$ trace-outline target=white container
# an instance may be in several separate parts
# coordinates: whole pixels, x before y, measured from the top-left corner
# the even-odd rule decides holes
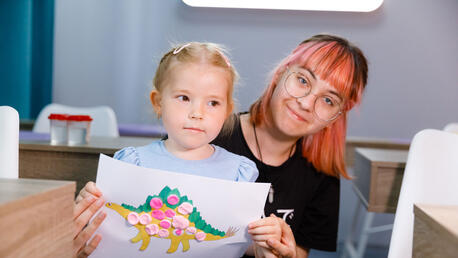
[[[67,143],[68,132],[67,131],[67,121],[68,115],[66,114],[49,114],[48,118],[50,122],[50,141],[51,145],[66,145]]]
[[[72,146],[79,145],[84,145],[88,143],[90,139],[90,126],[92,119],[90,116],[86,115],[70,115],[68,118],[68,124],[67,122],[68,128],[68,145]]]

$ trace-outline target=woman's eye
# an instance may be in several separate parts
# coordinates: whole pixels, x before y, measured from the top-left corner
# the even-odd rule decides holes
[[[336,104],[336,100],[335,102],[332,98],[325,96],[323,96],[323,101],[324,101],[326,105],[333,106]]]
[[[299,84],[300,84],[301,87],[309,87],[308,82],[304,77],[300,77],[300,75],[297,79]]]
[[[177,97],[179,101],[189,101],[189,98],[185,95],[181,95]]]
[[[209,100],[208,105],[214,107],[219,105],[220,103],[217,101],[210,101]]]

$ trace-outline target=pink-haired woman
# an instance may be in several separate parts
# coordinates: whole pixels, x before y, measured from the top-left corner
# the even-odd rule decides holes
[[[263,94],[250,108],[249,112],[239,114],[231,135],[218,137],[214,143],[234,153],[245,156],[254,161],[259,169],[258,182],[267,182],[272,184],[265,207],[266,217],[250,224],[248,231],[256,244],[246,253],[258,256],[259,247],[269,248],[278,257],[307,257],[310,249],[336,251],[339,207],[340,178],[348,178],[344,160],[347,112],[360,102],[367,80],[367,61],[360,49],[342,38],[331,35],[319,34],[304,41],[276,67],[269,85]],[[78,243],[81,253],[91,253],[99,241],[100,237],[84,246],[87,237],[80,237]],[[91,182],[80,193],[80,200],[98,194],[95,185]],[[80,235],[90,236],[101,221],[96,220],[80,233],[75,235],[77,240]],[[78,202],[79,208],[92,216],[97,205],[94,201],[91,209],[88,202]],[[87,215],[74,217],[77,224],[88,223]],[[281,234],[281,241],[276,240]]]

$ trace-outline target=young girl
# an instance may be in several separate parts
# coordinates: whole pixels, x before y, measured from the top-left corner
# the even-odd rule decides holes
[[[161,118],[168,135],[167,140],[158,140],[146,146],[140,147],[127,147],[115,153],[114,158],[140,166],[145,167],[236,181],[253,181],[258,177],[258,172],[254,163],[245,157],[233,154],[220,147],[209,144],[221,131],[225,122],[227,126],[231,127],[229,118],[234,106],[232,97],[233,87],[237,75],[235,70],[223,52],[222,48],[215,44],[191,42],[177,47],[171,50],[163,56],[159,64],[153,81],[154,87],[150,95],[152,104],[157,115]]]
[[[162,57],[153,80],[154,88],[151,92],[150,96],[153,107],[157,115],[161,118],[168,135],[167,140],[157,140],[146,146],[138,147],[127,147],[115,153],[114,158],[140,166],[202,176],[238,181],[254,182],[259,174],[254,162],[245,157],[231,153],[216,145],[210,144],[220,133],[225,134],[227,130],[233,127],[230,118],[234,105],[232,97],[233,87],[237,74],[220,46],[210,43],[202,43],[192,42],[177,47],[171,50]],[[93,193],[90,186],[86,186],[81,192],[77,200],[77,204],[88,192],[101,197],[101,193]],[[265,248],[257,247],[261,257],[265,253],[269,256]],[[100,235],[95,239],[100,242]]]

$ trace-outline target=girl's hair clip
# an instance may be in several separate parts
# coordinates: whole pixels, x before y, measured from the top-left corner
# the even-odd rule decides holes
[[[224,60],[228,67],[229,67],[230,69],[231,65],[228,58],[226,56],[222,51],[218,50],[217,50],[218,52]]]
[[[173,52],[174,55],[178,54],[180,51],[186,47],[190,46],[191,44],[192,43],[189,43],[185,44],[178,48],[175,48]]]

